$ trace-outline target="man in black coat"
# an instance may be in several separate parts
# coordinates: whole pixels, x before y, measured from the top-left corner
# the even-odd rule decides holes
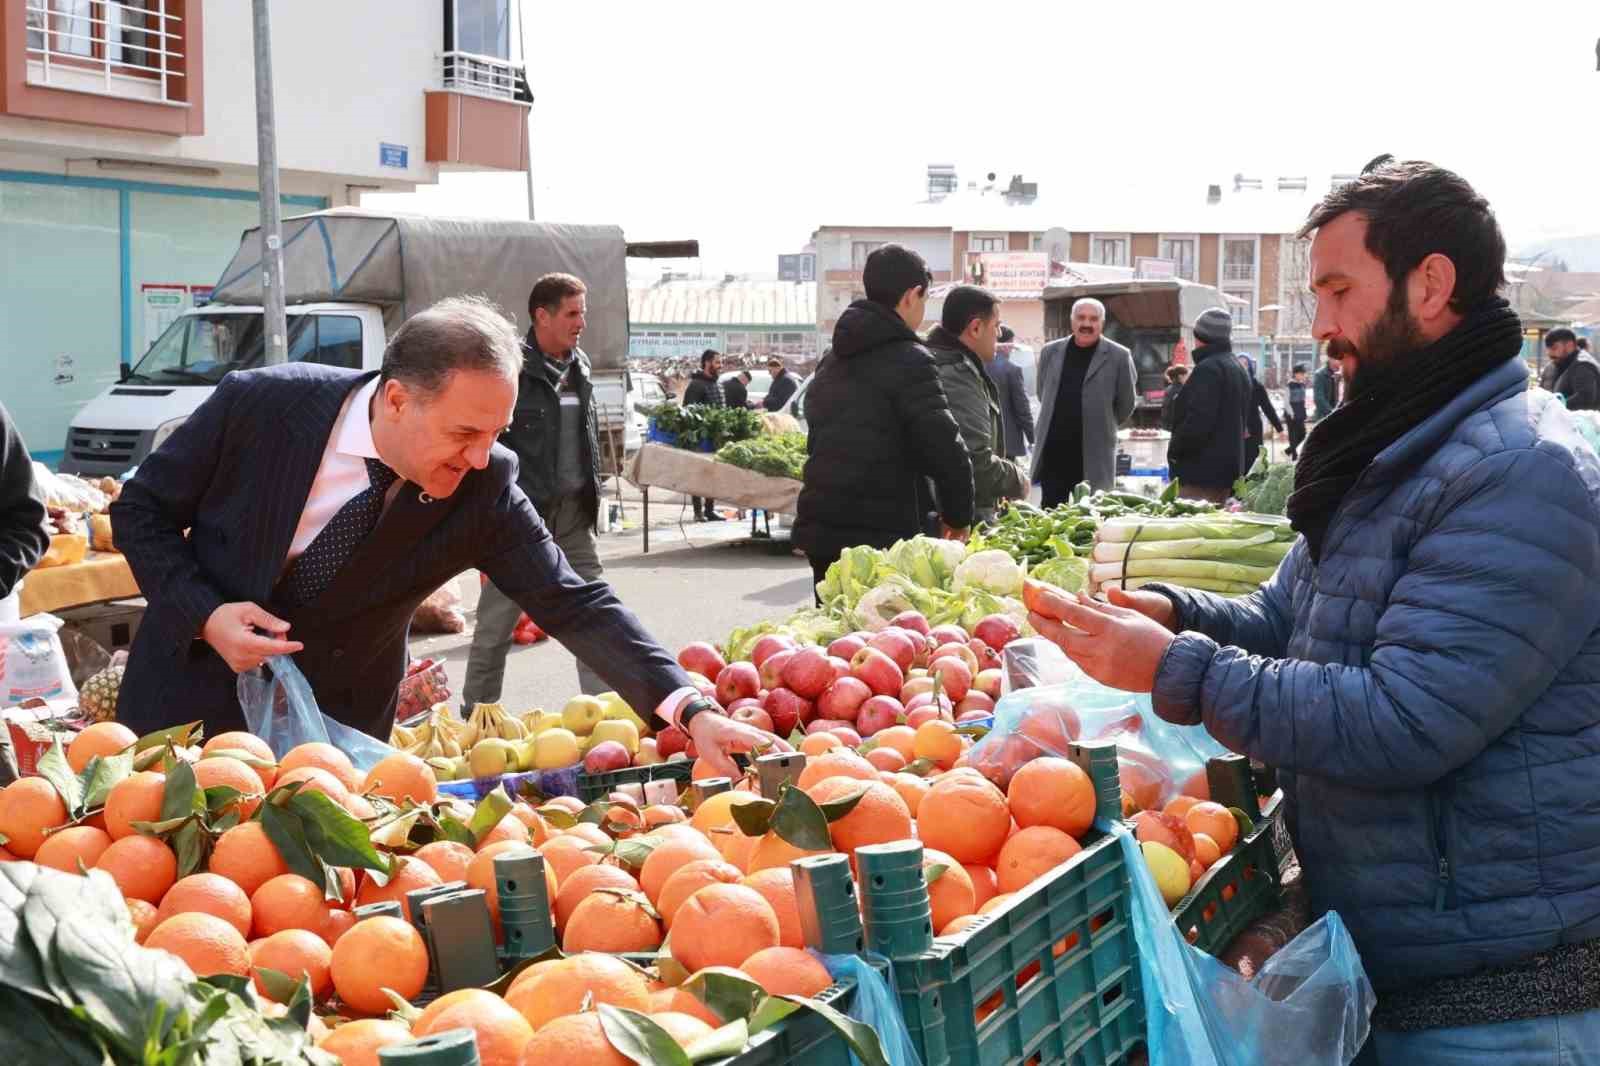
[[[721,369],[719,352],[707,348],[700,357],[700,370],[691,375],[683,397],[683,406],[700,405],[718,407],[724,406],[724,390],[718,379]],[[715,511],[715,500],[691,497],[695,521],[722,521],[722,516]]]
[[[1319,421],[1331,415],[1340,403],[1341,379],[1337,361],[1331,356],[1325,356],[1324,363],[1313,376],[1313,388],[1314,408],[1312,416],[1312,422]]]
[[[1562,396],[1569,410],[1600,410],[1600,364],[1587,352],[1579,348],[1574,331],[1566,327],[1558,327],[1547,332],[1544,339],[1547,358],[1556,368],[1550,390]]]
[[[1214,307],[1202,313],[1193,327],[1197,345],[1193,353],[1194,369],[1174,401],[1174,423],[1168,449],[1169,476],[1180,482],[1181,496],[1219,503],[1225,501],[1244,469],[1246,407],[1251,403],[1250,381],[1231,349],[1232,319],[1226,311]]]
[[[390,340],[381,371],[365,373],[303,363],[232,373],[157,452],[146,459],[111,510],[116,539],[149,603],[131,650],[119,698],[118,719],[140,734],[203,717],[207,734],[247,728],[237,697],[237,674],[256,669],[272,656],[293,655],[327,716],[374,736],[388,738],[407,661],[409,620],[422,599],[466,569],[480,568],[544,629],[596,669],[639,713],[682,726],[724,772],[735,769],[728,753],[776,738],[721,715],[605,584],[576,574],[518,483],[516,455],[496,442],[516,410],[523,359],[513,327],[486,300],[451,297],[409,319]]]
[[[1034,420],[1021,368],[1011,361],[1010,355],[1015,333],[1008,327],[1002,326],[995,359],[984,368],[998,389],[1003,431],[1002,457],[1014,459],[1024,456],[1033,440]]]
[[[798,390],[798,385],[794,377],[787,370],[782,361],[775,356],[768,359],[767,368],[771,376],[771,383],[762,405],[767,412],[780,412]]]
[[[838,318],[831,353],[820,365],[807,391],[808,455],[792,542],[809,556],[817,582],[845,548],[862,545],[885,547],[920,533],[919,480],[924,477],[934,480],[945,535],[963,537],[974,516],[973,468],[932,357],[914,331],[924,320],[930,276],[920,254],[890,243],[869,254],[862,274],[867,298],[855,301]]]
[[[1265,387],[1256,376],[1254,362],[1249,356],[1241,355],[1237,359],[1248,376],[1251,392],[1251,400],[1246,410],[1246,433],[1244,467],[1245,474],[1253,467],[1263,447],[1264,435],[1263,414],[1271,422],[1276,432],[1282,433],[1284,428]]]
[[[1307,367],[1303,364],[1297,364],[1293,369],[1292,379],[1287,389],[1288,407],[1285,416],[1287,422],[1289,442],[1287,452],[1288,457],[1292,460],[1297,459],[1300,445],[1305,440],[1307,433],[1306,425],[1307,421],[1306,395],[1308,386],[1307,377]]]
[[[748,391],[748,386],[753,377],[749,371],[742,370],[722,383],[722,387],[725,405],[731,408],[749,408]]]
[[[44,497],[35,480],[31,458],[7,411],[0,405],[0,602],[9,597],[50,546],[46,528],[47,509]]]

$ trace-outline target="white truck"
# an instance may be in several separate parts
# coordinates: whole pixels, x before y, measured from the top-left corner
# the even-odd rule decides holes
[[[498,220],[469,220],[333,209],[285,219],[282,231],[288,310],[288,358],[364,370],[379,368],[389,333],[412,314],[449,295],[480,294],[496,302],[524,333],[529,327],[526,299],[536,277],[555,270],[574,274],[587,283],[588,324],[581,343],[593,364],[596,406],[603,438],[601,451],[615,450],[619,463],[635,405],[625,367],[628,332],[625,260],[631,251],[619,227]],[[116,384],[84,406],[71,423],[60,469],[69,474],[116,477],[139,464],[194,412],[227,373],[264,365],[260,230],[248,229],[207,304],[181,315]],[[697,254],[688,243],[667,246],[637,245],[631,250],[642,255]]]

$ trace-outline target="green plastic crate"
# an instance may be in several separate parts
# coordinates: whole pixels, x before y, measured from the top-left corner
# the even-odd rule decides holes
[[[1210,954],[1219,955],[1254,921],[1282,905],[1282,871],[1292,857],[1292,848],[1284,820],[1282,792],[1274,792],[1263,809],[1258,800],[1258,784],[1244,755],[1226,755],[1210,759],[1206,770],[1212,798],[1227,807],[1236,807],[1251,815],[1256,827],[1210,869],[1174,909],[1174,921],[1188,942]]]
[[[777,1025],[753,1036],[743,1051],[732,1057],[713,1061],[716,1066],[776,1066],[803,1063],[807,1066],[853,1066],[849,1043],[816,1012],[800,1010]],[[857,990],[855,978],[848,978],[833,985],[817,997],[823,1003],[847,1015]],[[880,973],[886,973],[887,964],[873,963]]]
[[[1115,838],[1091,831],[1082,852],[1019,894],[1009,906],[981,918],[956,937],[936,939],[931,950],[909,958],[891,960],[902,1011],[925,1066],[1017,1066],[1021,1064],[1095,1066],[1122,1062],[1145,1042],[1145,1020],[1130,905],[1130,882],[1122,852]],[[1114,743],[1074,744],[1071,755],[1096,783],[1099,816],[1112,821],[1121,817],[1121,795]]]
[[[579,798],[587,804],[604,798],[623,784],[644,784],[651,781],[671,779],[677,783],[681,792],[690,783],[694,763],[688,759],[675,762],[666,762],[644,766],[628,767],[620,770],[597,774],[580,773],[578,780]]]

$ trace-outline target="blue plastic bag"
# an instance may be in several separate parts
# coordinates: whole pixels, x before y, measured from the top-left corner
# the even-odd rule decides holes
[[[442,782],[438,785],[438,793],[477,802],[499,787],[515,800],[519,797],[520,787],[527,783],[547,797],[562,796],[580,797],[578,778],[583,766],[579,763],[568,767],[552,770],[518,772],[492,777]]]
[[[892,983],[892,969],[881,974],[872,963],[886,963],[882,956],[832,955],[818,955],[835,982],[847,978],[855,978],[857,990],[847,1014],[851,1018],[872,1028],[878,1035],[889,1066],[921,1066],[921,1061],[904,1020]],[[852,1051],[851,1060],[854,1066],[862,1066],[858,1058]]]
[[[291,749],[305,743],[316,742],[329,743],[343,751],[358,769],[366,770],[397,750],[386,743],[327,717],[320,711],[310,684],[289,656],[274,656],[265,661],[266,674],[261,668],[239,674],[237,678],[237,693],[248,730],[266,742],[279,759]]]
[[[1118,836],[1132,882],[1132,921],[1137,941],[1147,1020],[1149,1066],[1349,1066],[1367,1039],[1375,997],[1352,940],[1337,913],[1329,912],[1273,955],[1252,980],[1186,942],[1173,921],[1131,833],[1121,824],[1099,822],[1097,826]]]

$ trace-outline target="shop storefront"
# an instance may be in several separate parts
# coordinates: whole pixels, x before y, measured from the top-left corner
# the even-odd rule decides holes
[[[241,232],[260,220],[255,190],[198,187],[0,170],[0,395],[33,453],[48,463],[59,457],[71,418],[84,403],[117,380],[120,366],[134,362],[175,315],[207,298],[211,286],[237,246]],[[328,206],[323,197],[284,196],[285,216]]]

